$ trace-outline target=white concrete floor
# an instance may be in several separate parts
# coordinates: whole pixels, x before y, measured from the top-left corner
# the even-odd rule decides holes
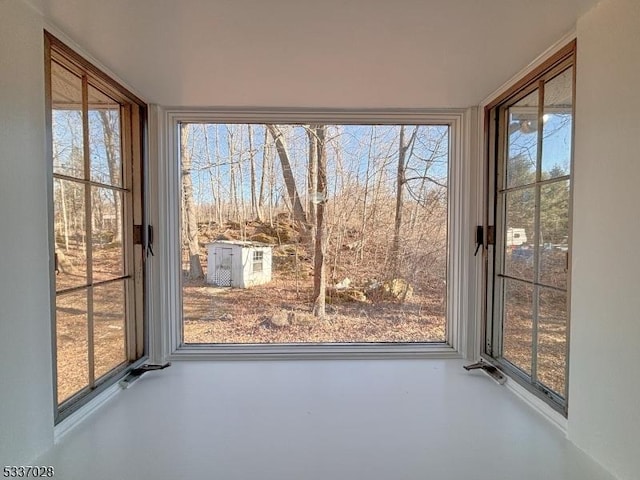
[[[563,433],[481,372],[465,373],[459,360],[403,360],[349,361],[176,362],[166,371],[149,373],[63,437],[61,441],[34,465],[55,465],[56,477],[65,480],[165,479],[276,480],[425,480],[605,480],[613,478],[564,438]]]

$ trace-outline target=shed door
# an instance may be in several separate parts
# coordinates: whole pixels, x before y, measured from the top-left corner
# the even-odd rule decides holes
[[[216,260],[215,281],[216,285],[231,287],[232,255],[232,248],[220,248],[216,253]]]

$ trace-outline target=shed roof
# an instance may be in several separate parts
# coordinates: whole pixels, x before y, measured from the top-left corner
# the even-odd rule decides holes
[[[257,248],[255,247],[264,248],[272,248],[272,245],[260,242],[253,241],[231,240],[217,240],[208,244],[209,245],[232,245],[239,246],[245,248]]]

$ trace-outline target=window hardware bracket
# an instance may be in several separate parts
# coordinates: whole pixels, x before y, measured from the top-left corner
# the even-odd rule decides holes
[[[139,367],[133,369],[121,380],[120,380],[119,384],[122,389],[126,389],[134,382],[145,373],[152,371],[158,370],[162,370],[170,366],[171,362],[167,362],[163,364],[146,364]]]
[[[484,231],[483,226],[479,225],[480,226],[476,226],[476,241],[475,239],[476,247],[474,253],[474,257],[477,256],[479,249],[483,246],[484,242]]]
[[[469,371],[478,369],[483,371],[499,384],[502,385],[506,382],[506,377],[498,368],[483,361],[479,361],[479,362],[468,365],[462,366],[465,370]]]

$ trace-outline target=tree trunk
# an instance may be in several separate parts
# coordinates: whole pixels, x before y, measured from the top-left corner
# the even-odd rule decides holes
[[[390,260],[391,266],[390,270],[394,278],[398,276],[400,272],[400,248],[403,206],[403,198],[404,188],[406,181],[406,155],[407,151],[416,138],[418,127],[415,128],[409,141],[405,144],[405,125],[400,126],[399,140],[398,163],[396,182],[396,205],[395,212],[394,233],[392,243]]]
[[[268,165],[268,154],[269,150],[268,139],[268,132],[265,128],[263,146],[262,163],[260,179],[260,185],[259,189],[257,210],[258,216],[258,220],[262,222],[263,220],[263,213],[264,195],[265,183],[267,175]]]
[[[69,252],[69,229],[67,208],[67,204],[65,192],[64,181],[59,181],[60,191],[61,205],[62,213],[63,225],[65,248],[65,252]]]
[[[259,218],[257,197],[255,159],[255,153],[253,143],[253,134],[252,125],[248,125],[249,158],[250,164],[250,179],[251,201],[251,219],[254,220]]]
[[[184,204],[184,223],[186,227],[187,240],[189,253],[189,277],[193,279],[199,279],[204,278],[204,274],[199,256],[200,251],[197,224],[197,219],[193,196],[193,189],[191,173],[192,163],[191,153],[188,151],[187,146],[189,138],[189,126],[183,124],[181,127],[181,141],[180,145],[181,151],[182,177],[182,181]]]
[[[316,222],[318,183],[318,139],[316,135],[316,131],[320,127],[316,125],[310,125],[307,130],[309,143],[308,178],[308,219],[310,224],[315,228]]]
[[[294,221],[298,222],[302,225],[306,225],[306,215],[299,196],[290,162],[286,144],[283,134],[276,125],[268,124],[266,126],[274,140],[279,157],[281,162],[284,180],[287,190],[288,195],[292,208]]]
[[[241,127],[239,130],[238,149],[238,159],[237,163],[238,169],[238,179],[239,219],[241,239],[246,241],[246,218],[245,203],[244,184],[243,161],[242,157],[243,153],[243,131]]]
[[[325,219],[325,213],[327,189],[326,187],[327,181],[326,163],[325,128],[324,124],[315,126],[315,135],[317,142],[317,164],[318,168],[317,181],[317,209],[314,262],[314,296],[313,315],[320,318],[326,315],[325,305],[326,295],[326,273],[325,256],[327,244],[327,227]]]
[[[217,220],[214,222],[213,216],[218,207],[220,200],[216,193],[216,180],[213,173],[214,164],[212,161],[209,142],[208,125],[202,123],[202,130],[205,149],[205,153],[207,164],[207,168],[209,179],[210,191],[211,189],[212,204],[209,210],[209,228],[211,228],[211,223],[217,223]],[[219,182],[219,177],[217,177],[217,181]],[[216,157],[216,163],[218,161]]]
[[[309,125],[306,129],[308,137],[309,146],[308,159],[308,176],[307,180],[308,184],[307,219],[312,231],[308,232],[308,238],[304,239],[305,243],[309,243],[310,249],[312,253],[312,263],[314,262],[315,256],[315,251],[314,244],[316,236],[317,224],[317,208],[319,196],[318,189],[318,164],[319,140],[317,136],[317,130],[321,127],[318,125]]]
[[[367,158],[367,162],[365,176],[365,182],[363,196],[363,205],[360,232],[360,248],[356,256],[356,261],[363,261],[366,242],[366,233],[369,193],[369,178],[373,153],[373,150],[375,139],[376,126],[372,126],[369,146]]]
[[[115,122],[119,123],[120,115],[108,115],[105,110],[99,110],[99,115],[102,123],[105,148],[110,181],[112,185],[119,185],[121,182],[121,175],[119,171],[122,167],[121,159],[119,154],[120,146],[119,130],[117,128]],[[113,197],[115,213],[115,238],[117,242],[122,242],[122,225],[121,216],[122,218],[120,195],[117,191],[113,191]]]
[[[222,179],[221,181],[220,160],[220,147],[219,128],[216,124],[215,129],[215,151],[216,165],[215,167],[217,183],[216,185],[217,209],[218,225],[221,229],[224,222],[223,213],[223,208],[221,187]]]
[[[269,225],[273,228],[274,222],[274,196],[276,183],[275,162],[275,156],[271,155],[269,158],[269,190],[268,188],[269,196],[269,207],[268,211]]]

